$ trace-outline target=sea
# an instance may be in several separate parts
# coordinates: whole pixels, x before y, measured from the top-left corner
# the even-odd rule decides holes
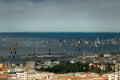
[[[71,54],[80,55],[96,53],[98,54],[107,53],[119,54],[120,52],[120,33],[118,32],[1,32],[0,35],[0,57],[8,57],[12,54],[10,53],[15,51],[16,55],[21,56],[29,55],[32,54],[36,54],[40,55],[47,54],[51,55],[53,54],[58,55],[62,54],[71,55]]]

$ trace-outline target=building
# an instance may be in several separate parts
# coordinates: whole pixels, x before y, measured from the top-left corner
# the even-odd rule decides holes
[[[108,57],[106,58],[111,57],[111,54],[107,53],[102,55],[104,56],[102,57]]]
[[[26,62],[26,66],[30,68],[34,68],[35,66],[35,62]]]

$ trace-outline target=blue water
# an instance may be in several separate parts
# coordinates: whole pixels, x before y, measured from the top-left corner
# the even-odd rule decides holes
[[[22,55],[32,54],[36,52],[38,53],[36,54],[47,54],[49,53],[49,49],[51,50],[50,54],[75,54],[92,53],[100,53],[104,52],[119,53],[120,51],[120,33],[108,33],[102,32],[104,33],[96,32],[98,33],[90,32],[85,32],[87,33],[81,32],[3,32],[5,33],[0,33],[0,56],[9,56],[10,52],[9,48],[13,46],[17,41],[18,45],[18,48],[16,50],[17,54]]]
[[[120,37],[120,33],[116,32],[117,33],[113,32],[2,32],[4,33],[0,33],[0,37],[34,37],[35,39],[35,37],[50,38],[62,38],[60,37],[65,38],[72,38],[87,37],[109,37],[107,38],[114,37]]]

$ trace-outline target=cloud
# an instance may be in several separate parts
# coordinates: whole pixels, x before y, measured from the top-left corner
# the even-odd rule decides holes
[[[10,31],[100,31],[119,31],[120,29],[117,27],[120,26],[119,20],[120,22],[120,15],[119,17],[120,11],[120,1],[118,0],[95,0],[0,0],[0,26],[4,29],[0,31],[9,31],[8,28],[11,28]],[[100,27],[101,25],[101,29]],[[114,30],[113,28],[114,26]]]

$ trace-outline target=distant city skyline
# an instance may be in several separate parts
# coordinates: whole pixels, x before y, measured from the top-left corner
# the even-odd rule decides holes
[[[120,0],[0,0],[0,32],[120,32],[120,21]]]

